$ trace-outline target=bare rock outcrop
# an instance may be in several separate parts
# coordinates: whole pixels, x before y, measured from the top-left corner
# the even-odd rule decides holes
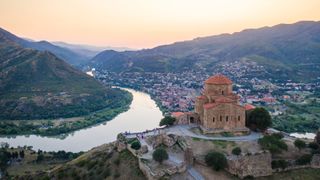
[[[154,148],[155,148],[161,145],[162,144],[168,147],[170,147],[174,145],[175,144],[176,144],[178,137],[175,135],[171,135],[173,134],[168,135],[164,133],[163,133],[155,136],[153,136],[148,138],[147,140],[149,143],[150,145],[151,143]]]
[[[147,145],[142,145],[141,148],[140,148],[138,153],[140,154],[144,154],[148,152],[148,148]]]
[[[117,151],[120,152],[126,149],[127,149],[127,144],[126,139],[124,135],[120,133],[119,135],[118,133],[117,139],[115,144],[117,148]]]

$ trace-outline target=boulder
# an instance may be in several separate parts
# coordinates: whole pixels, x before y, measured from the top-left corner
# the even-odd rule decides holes
[[[138,153],[140,154],[144,154],[148,152],[148,148],[147,145],[142,145],[144,146],[140,146],[142,147],[140,148]]]
[[[122,152],[123,150],[127,149],[127,145],[126,142],[124,142],[117,140],[116,143],[117,150],[118,152]]]
[[[177,141],[177,136],[173,135],[168,135],[164,133],[157,135],[151,138],[153,138],[151,141],[150,139],[147,141],[152,142],[154,148],[155,148],[161,145],[162,144],[168,147],[170,147],[174,145]]]

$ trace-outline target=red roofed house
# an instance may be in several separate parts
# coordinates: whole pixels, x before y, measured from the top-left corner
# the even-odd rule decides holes
[[[246,111],[251,110],[256,108],[256,107],[250,104],[247,104],[244,106]]]
[[[245,107],[238,104],[239,97],[232,92],[232,82],[230,79],[223,75],[218,74],[209,78],[205,82],[204,90],[202,95],[196,98],[195,107],[195,114],[199,117],[199,121],[195,121],[200,124],[201,129],[206,133],[225,132],[239,132],[237,131],[246,132],[250,131],[245,127]]]

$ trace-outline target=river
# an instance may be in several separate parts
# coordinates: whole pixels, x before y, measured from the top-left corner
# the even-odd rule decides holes
[[[67,135],[65,138],[53,137],[44,137],[36,135],[30,135],[26,136],[22,135],[13,137],[1,137],[0,142],[5,142],[9,143],[9,145],[14,147],[27,145],[28,146],[32,146],[34,150],[40,149],[46,151],[55,151],[62,150],[74,152],[85,151],[89,150],[97,146],[114,141],[118,133],[127,131],[130,132],[138,132],[146,130],[150,130],[154,128],[159,127],[159,122],[163,117],[162,113],[155,103],[148,94],[130,89],[123,89],[130,92],[133,96],[133,100],[128,111],[124,112],[120,114],[110,121],[106,122],[106,123],[79,130]]]

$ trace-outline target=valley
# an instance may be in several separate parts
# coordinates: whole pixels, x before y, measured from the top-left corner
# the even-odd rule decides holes
[[[0,29],[0,143],[0,175],[15,179],[195,179],[264,179],[317,178],[320,166],[319,145],[319,134],[313,137],[320,127],[320,40],[318,36],[320,32],[320,21],[301,21],[293,24],[280,24],[275,26],[244,30],[240,32],[197,38],[188,41],[178,42],[149,49],[135,50],[124,48],[108,48],[104,51],[95,46],[76,45],[61,42],[33,41],[18,37],[4,29]],[[291,133],[311,133],[312,138],[298,138]],[[210,162],[210,158],[220,157],[225,159],[223,163]],[[254,110],[261,110],[256,118],[251,118]],[[163,157],[155,157],[158,149]],[[219,173],[217,165],[224,165]],[[89,74],[83,73],[91,69]],[[259,121],[265,121],[263,126]]]

